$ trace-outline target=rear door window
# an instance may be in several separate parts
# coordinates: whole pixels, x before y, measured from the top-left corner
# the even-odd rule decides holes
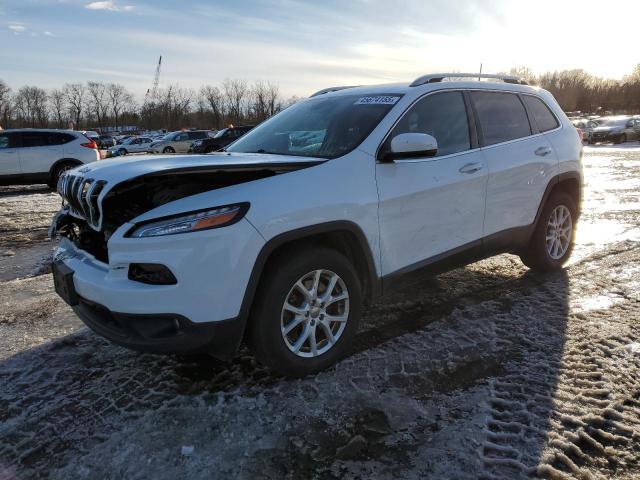
[[[0,149],[10,148],[9,147],[9,138],[8,134],[0,134]]]
[[[532,131],[524,106],[517,95],[512,93],[472,91],[471,95],[478,118],[484,145],[491,145],[521,138],[531,135]]]
[[[28,131],[24,131],[19,133],[21,141],[21,147],[25,148],[30,147],[38,147],[45,146],[49,145],[49,132]]]

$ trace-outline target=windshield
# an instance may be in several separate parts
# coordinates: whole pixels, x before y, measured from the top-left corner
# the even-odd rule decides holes
[[[161,139],[162,140],[172,140],[175,134],[174,132],[164,135]]]
[[[225,134],[228,129],[223,129],[219,131],[212,137],[215,138],[220,138]]]
[[[249,132],[226,149],[230,152],[253,153],[267,153],[283,155],[335,158],[351,151],[362,142],[402,96],[397,93],[387,95],[344,95],[328,97],[319,97],[293,105]]]

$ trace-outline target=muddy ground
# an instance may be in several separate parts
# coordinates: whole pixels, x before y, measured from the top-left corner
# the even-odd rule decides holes
[[[331,370],[310,378],[294,381],[272,376],[244,350],[232,363],[139,354],[113,345],[90,332],[54,294],[47,266],[51,245],[43,241],[50,219],[60,203],[57,196],[43,187],[0,187],[0,479],[53,478],[167,479],[186,478],[454,478],[458,479],[581,478],[640,478],[640,144],[585,148],[585,200],[573,259],[565,271],[542,275],[529,273],[516,256],[502,255],[440,276],[369,307],[351,355]]]

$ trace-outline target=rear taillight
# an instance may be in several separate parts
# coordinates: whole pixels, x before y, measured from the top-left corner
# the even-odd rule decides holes
[[[96,142],[88,137],[86,135],[82,134],[86,139],[89,142],[85,143],[83,143],[80,145],[87,148],[96,149],[97,151],[98,147],[98,146]]]
[[[580,140],[584,140],[584,131],[583,133],[582,129],[576,127],[577,132]]]

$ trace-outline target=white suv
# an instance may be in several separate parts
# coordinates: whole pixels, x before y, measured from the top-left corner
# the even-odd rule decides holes
[[[100,157],[95,141],[89,139],[81,132],[69,130],[35,129],[14,129],[0,131],[0,184],[21,184],[46,183],[53,187],[57,184],[58,179],[63,172],[80,165],[98,161]]]
[[[150,352],[206,352],[228,359],[244,339],[260,361],[285,374],[302,375],[327,367],[347,353],[358,327],[362,304],[415,279],[502,252],[516,252],[529,267],[540,270],[560,269],[571,253],[582,191],[581,144],[575,129],[550,94],[511,77],[490,76],[494,82],[468,80],[469,74],[432,74],[406,84],[326,89],[288,108],[251,131],[218,154],[104,161],[67,172],[57,187],[65,203],[51,227],[63,237],[55,256],[53,271],[57,291],[93,330],[121,345]]]

